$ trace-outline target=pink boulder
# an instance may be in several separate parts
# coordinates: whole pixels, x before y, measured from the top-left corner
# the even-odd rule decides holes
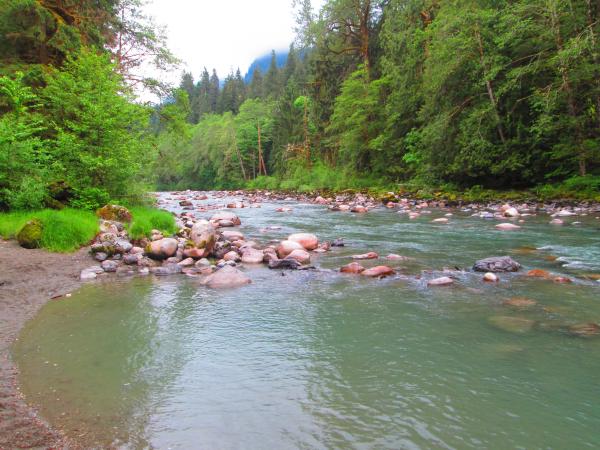
[[[317,248],[319,244],[318,239],[314,234],[306,233],[297,233],[289,236],[288,239],[290,241],[296,242],[302,246],[306,250],[313,250]]]

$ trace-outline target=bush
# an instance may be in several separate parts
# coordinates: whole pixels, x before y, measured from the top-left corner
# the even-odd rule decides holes
[[[70,204],[73,208],[94,211],[109,203],[110,199],[110,196],[106,190],[100,188],[90,187],[75,191],[76,199],[71,200]]]
[[[154,208],[137,206],[130,209],[133,217],[132,221],[128,226],[129,235],[134,239],[140,239],[144,237],[150,237],[152,229],[157,229],[166,235],[170,235],[178,231],[172,214],[166,211]]]
[[[38,219],[42,226],[40,246],[48,250],[58,252],[68,252],[76,250],[92,241],[98,231],[98,220],[92,212],[77,210],[67,208],[59,211],[49,209],[25,212],[17,212],[0,214],[0,234],[5,238],[14,238],[29,220]]]

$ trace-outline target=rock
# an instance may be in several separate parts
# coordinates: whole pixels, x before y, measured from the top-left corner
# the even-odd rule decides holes
[[[297,249],[292,251],[289,255],[287,255],[285,259],[294,259],[300,263],[301,264],[306,264],[310,263],[310,254],[305,250],[304,250]]]
[[[141,247],[134,246],[130,251],[129,253],[134,254],[142,254],[144,253],[144,249]]]
[[[280,258],[284,258],[289,255],[292,251],[297,250],[304,250],[304,247],[299,243],[292,241],[286,240],[281,242],[277,248],[277,253]]]
[[[344,239],[342,238],[337,238],[331,243],[331,247],[343,247],[345,246]]]
[[[106,253],[102,252],[98,252],[94,254],[94,259],[95,259],[100,262],[107,260],[108,256]]]
[[[558,276],[553,279],[554,282],[557,283],[561,284],[572,283],[572,281],[570,278],[561,276]]]
[[[368,211],[368,210],[365,206],[361,205],[354,205],[350,210],[351,212],[356,213],[367,213]]]
[[[428,281],[427,285],[430,286],[445,286],[454,284],[454,280],[452,278],[448,277],[442,277],[434,279]]]
[[[521,227],[517,225],[509,223],[502,223],[497,225],[496,224],[495,228],[502,231],[508,231],[519,230]]]
[[[550,224],[555,225],[563,225],[564,223],[564,221],[560,219],[554,219],[550,221]]]
[[[508,256],[503,256],[499,257],[491,257],[483,259],[478,261],[474,264],[473,269],[478,272],[490,272],[494,273],[503,272],[515,272],[521,269],[521,265]]]
[[[232,261],[237,262],[241,260],[241,258],[239,254],[235,251],[228,251],[223,257],[224,260],[227,261]]]
[[[190,238],[196,248],[205,250],[203,256],[207,256],[213,252],[217,240],[216,231],[212,224],[203,220],[195,223],[191,229]]]
[[[113,243],[109,242],[98,242],[93,244],[92,245],[90,249],[90,250],[92,254],[100,253],[104,253],[108,256],[112,256],[116,251],[115,246]]]
[[[503,301],[503,305],[512,307],[521,308],[528,308],[537,305],[537,301],[523,297],[515,297],[513,298],[507,299]]]
[[[367,252],[369,253],[354,255],[352,255],[352,259],[360,260],[377,259],[379,258],[379,255],[377,253],[373,252]]]
[[[202,258],[195,263],[195,267],[198,268],[203,268],[210,267],[211,265],[210,261],[208,259],[204,258]]]
[[[407,257],[395,254],[390,254],[386,256],[386,259],[396,261],[406,261],[410,259]]]
[[[39,248],[41,245],[42,234],[43,230],[43,226],[42,222],[38,219],[34,218],[26,222],[17,234],[17,239],[21,247],[28,249],[32,249]]]
[[[140,260],[142,257],[142,255],[137,253],[131,253],[124,255],[123,260],[124,264],[129,265],[137,265]]]
[[[110,260],[106,260],[101,263],[101,265],[102,269],[106,272],[116,272],[118,268],[118,263],[115,261]]]
[[[114,245],[115,251],[117,253],[118,253],[122,254],[130,252],[132,250],[133,246],[130,242],[124,239],[117,239]]]
[[[153,241],[146,247],[145,252],[148,256],[154,259],[166,259],[175,255],[177,251],[178,247],[178,240],[171,238],[165,238],[155,241]]]
[[[229,212],[221,212],[214,215],[209,219],[211,220],[209,221],[218,223],[222,221],[229,221],[233,223],[233,225],[241,225],[241,221],[237,215],[233,213]]]
[[[177,263],[177,264],[182,267],[190,267],[195,265],[195,260],[192,258],[187,258]]]
[[[244,234],[238,231],[226,230],[228,231],[222,231],[221,234],[222,235],[224,239],[231,241],[241,240],[245,240]]]
[[[128,209],[122,206],[118,205],[112,205],[108,204],[101,208],[96,212],[97,216],[103,219],[112,221],[125,222],[129,223],[132,220],[132,216]]]
[[[600,335],[600,325],[593,323],[585,323],[581,324],[577,324],[569,327],[568,332],[573,335],[579,337],[592,337]]]
[[[210,288],[227,288],[243,286],[251,283],[251,279],[246,276],[242,271],[230,266],[225,266],[207,277],[202,283]]]
[[[192,207],[193,205],[192,201],[188,200],[184,200],[179,202],[179,205],[183,207]]]
[[[498,276],[493,273],[489,272],[484,275],[483,280],[486,282],[498,282],[499,280]]]
[[[520,214],[517,209],[513,207],[510,207],[506,209],[503,214],[506,217],[519,217],[520,215]]]
[[[246,247],[242,253],[241,262],[247,264],[255,264],[262,263],[264,258],[264,253],[262,250],[258,250],[251,247]]]
[[[523,334],[528,332],[532,329],[535,324],[535,322],[531,320],[519,317],[505,316],[493,316],[488,319],[488,321],[491,325],[500,330],[518,334]]]
[[[449,219],[445,218],[440,218],[432,220],[432,223],[441,223],[445,224],[449,222]]]
[[[395,271],[391,268],[387,266],[375,266],[377,267],[370,268],[365,270],[361,272],[361,275],[372,277],[384,278],[385,277],[395,274]]]
[[[359,274],[363,272],[365,269],[363,266],[356,262],[353,262],[349,264],[342,267],[341,266],[340,272],[345,273],[355,274]]]
[[[179,265],[175,263],[169,263],[171,264],[166,264],[160,267],[153,268],[151,271],[154,275],[159,276],[168,276],[172,275],[181,274],[183,268]]]
[[[297,260],[293,259],[278,259],[274,260],[270,260],[268,265],[269,269],[286,269],[295,270],[299,269],[302,265]]]
[[[278,256],[275,248],[271,247],[267,247],[263,252],[264,254],[263,262],[269,263],[272,260],[277,260]]]
[[[82,270],[80,274],[80,280],[83,281],[93,280],[97,278],[97,274],[95,272],[86,270]]]
[[[305,250],[313,250],[317,248],[319,244],[318,239],[314,234],[306,233],[296,233],[289,236],[287,240],[299,243]]]
[[[525,274],[529,277],[540,278],[548,279],[551,278],[551,274],[548,272],[544,270],[538,269],[533,269],[529,271]]]
[[[578,214],[568,210],[562,210],[555,214],[555,215],[559,217],[566,217],[575,216]]]

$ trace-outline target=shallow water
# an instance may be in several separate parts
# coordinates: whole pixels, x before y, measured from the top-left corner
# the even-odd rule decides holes
[[[22,391],[52,423],[91,447],[224,449],[305,448],[415,449],[518,448],[598,448],[600,440],[600,338],[574,338],[564,331],[571,324],[600,321],[600,283],[583,278],[585,274],[600,273],[600,220],[590,217],[568,219],[565,227],[550,226],[548,216],[527,218],[521,232],[494,231],[495,223],[454,210],[448,226],[429,222],[449,211],[435,211],[414,221],[384,208],[364,215],[328,212],[323,206],[290,204],[295,211],[285,214],[274,212],[282,203],[266,203],[259,209],[234,210],[242,219],[241,231],[264,244],[297,231],[313,231],[323,240],[344,237],[348,246],[313,258],[318,271],[274,272],[260,266],[243,268],[254,282],[244,288],[216,291],[200,286],[199,280],[185,277],[137,279],[87,285],[68,299],[50,302],[26,327],[13,351],[21,370]],[[454,287],[426,288],[426,280],[437,276],[443,267],[469,268],[477,258],[508,253],[529,269],[536,268],[571,277],[575,283],[562,284],[505,274],[498,285],[482,284],[481,274],[455,272],[458,282]],[[339,274],[334,270],[349,262],[349,255],[368,251],[396,253],[413,258],[407,262],[386,262],[399,270],[399,276],[381,280]],[[498,316],[528,318],[525,329],[507,331],[494,325]],[[524,311],[502,306],[503,299],[526,296],[539,304]],[[283,229],[264,233],[259,230],[271,224]]]

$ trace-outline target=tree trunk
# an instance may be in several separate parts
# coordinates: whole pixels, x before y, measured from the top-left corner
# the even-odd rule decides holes
[[[497,128],[498,134],[503,145],[506,141],[501,119],[499,112],[496,99],[491,81],[487,77],[488,69],[485,63],[483,42],[481,36],[478,24],[475,29],[475,36],[477,40],[478,44],[480,58],[480,62],[483,69],[483,74],[486,79],[486,87],[489,99],[492,105],[496,119],[497,123]]]

